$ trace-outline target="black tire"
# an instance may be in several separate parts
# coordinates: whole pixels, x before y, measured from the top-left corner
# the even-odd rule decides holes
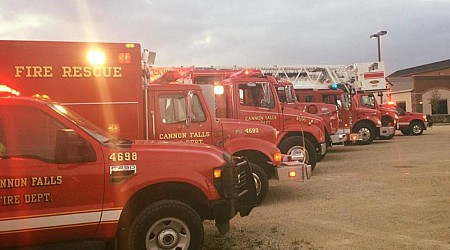
[[[267,175],[265,171],[259,166],[253,163],[249,163],[253,172],[256,189],[257,197],[257,205],[259,205],[264,201],[268,191],[269,187],[269,183]]]
[[[175,246],[180,246],[180,249],[201,249],[203,245],[204,233],[203,223],[199,215],[191,207],[184,203],[176,200],[162,200],[154,203],[144,208],[137,216],[132,223],[129,233],[128,241],[129,249],[137,250],[152,249],[176,249]]]
[[[380,136],[379,138],[382,140],[389,140],[393,138],[395,134],[394,132],[392,135],[386,136]]]
[[[353,133],[357,133],[361,136],[362,140],[358,140],[356,143],[356,144],[361,145],[367,145],[371,143],[372,143],[376,136],[375,132],[375,128],[370,124],[365,122],[363,122],[356,124],[353,128]]]
[[[324,159],[324,158],[326,155],[328,151],[328,144],[326,145],[327,149],[325,153],[326,154],[321,155],[320,153],[317,153],[317,162],[319,162]]]
[[[410,124],[409,129],[411,131],[411,135],[418,136],[416,135],[420,135],[422,134],[424,130],[424,126],[419,122],[417,121],[415,121]]]
[[[311,165],[311,170],[314,170],[317,162],[318,155],[313,144],[307,138],[303,138],[299,136],[293,136],[284,140],[280,143],[279,148],[282,154],[289,154],[293,151],[299,148],[299,147],[303,149],[304,148],[303,144],[303,140],[305,141],[306,149],[306,163],[310,165]]]
[[[411,133],[410,129],[402,129],[400,130],[403,135],[411,135]]]

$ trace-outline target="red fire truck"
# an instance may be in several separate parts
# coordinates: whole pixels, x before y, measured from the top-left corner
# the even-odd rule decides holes
[[[288,66],[266,67],[259,68],[263,73],[287,79],[293,83],[295,90],[300,102],[323,102],[337,105],[340,112],[341,126],[347,135],[347,139],[355,142],[359,144],[370,144],[377,136],[385,138],[391,138],[395,132],[395,128],[392,123],[386,123],[387,127],[382,125],[380,111],[363,107],[354,102],[353,96],[359,92],[373,91],[385,89],[384,80],[384,71],[382,62],[372,64],[357,64],[350,67],[344,66],[322,65]]]
[[[0,70],[1,80],[14,82],[15,86],[28,96],[38,93],[47,95],[78,113],[100,127],[119,137],[137,139],[177,140],[207,143],[218,146],[234,156],[246,156],[254,170],[258,193],[258,202],[263,202],[269,186],[268,179],[273,172],[279,180],[298,180],[307,178],[308,166],[295,159],[281,163],[284,158],[275,144],[276,137],[275,130],[267,125],[224,119],[218,120],[208,114],[209,111],[202,100],[203,93],[193,85],[188,86],[176,85],[169,87],[157,88],[148,84],[149,71],[146,63],[142,64],[140,44],[108,43],[45,42],[29,41],[0,41],[0,50],[3,54]],[[194,118],[195,112],[203,111],[202,119]],[[193,105],[201,104],[198,110],[194,110]]]
[[[386,103],[379,106],[394,111],[398,116],[397,129],[401,131],[402,134],[407,135],[422,135],[423,131],[427,129],[427,117],[423,113],[415,112],[407,112],[401,108],[395,105],[394,101],[390,101]]]
[[[315,114],[319,116],[324,120],[325,128],[325,133],[327,140],[327,145],[331,147],[331,146],[336,145],[343,145],[346,140],[346,135],[343,131],[339,126],[339,112],[336,105],[317,102],[307,102],[301,103],[297,100],[294,89],[292,83],[285,81],[281,81],[277,80],[275,84],[280,102],[284,104],[284,106],[308,112],[308,113]]]
[[[370,144],[376,137],[380,133],[381,123],[380,119],[381,115],[380,111],[361,107],[356,107],[352,102],[352,98],[350,94],[346,94],[343,90],[320,90],[316,91],[312,90],[295,90],[298,100],[302,102],[307,102],[313,100],[314,102],[321,101],[325,103],[334,104],[336,105],[340,112],[339,116],[341,117],[340,124],[347,136],[347,140],[363,145]]]
[[[179,142],[135,141],[115,137],[102,130],[64,106],[51,102],[45,96],[21,97],[18,91],[4,85],[0,86],[0,248],[42,244],[65,241],[80,242],[83,246],[88,241],[107,241],[121,249],[201,249],[203,242],[203,220],[214,220],[220,232],[225,234],[229,229],[229,222],[238,212],[242,216],[248,215],[256,203],[256,192],[251,169],[246,161],[231,156],[215,147],[199,144]]]
[[[366,92],[356,93],[358,94],[353,95],[353,100],[354,106],[359,107],[363,107],[378,110],[380,111],[381,117],[382,127],[396,128],[399,117],[397,114],[396,110],[383,106],[378,104],[378,102],[373,93]],[[379,136],[380,139],[392,139],[396,133],[391,133],[386,136]]]
[[[294,109],[283,107],[283,104],[279,101],[275,86],[272,80],[267,77],[262,76],[259,72],[250,70],[240,70],[229,77],[212,85],[211,84],[201,85],[203,88],[208,89],[214,88],[213,94],[207,96],[212,97],[214,93],[215,98],[211,98],[214,104],[216,117],[229,118],[236,118],[242,120],[267,124],[273,126],[277,131],[277,146],[283,154],[305,155],[312,169],[314,169],[319,155],[324,156],[327,152],[326,148],[325,131],[324,123],[321,117]],[[190,77],[192,82],[197,83],[196,74],[205,73],[193,71]]]
[[[273,81],[268,78],[263,77],[258,71],[229,68],[215,69],[217,68],[181,67],[152,67],[151,72],[152,82],[158,82],[164,78],[185,83],[192,83],[201,86],[205,92],[209,103],[213,110],[216,117],[223,118],[235,118],[247,121],[269,124],[277,130],[278,137],[276,142],[282,153],[299,156],[301,158],[305,158],[313,170],[318,159],[323,158],[327,152],[326,147],[324,122],[321,117],[294,109],[288,108],[284,108],[277,97],[275,86]],[[249,105],[243,105],[235,101],[240,98],[242,90],[236,93],[233,89],[241,84],[245,85],[247,81],[256,81],[263,84],[251,90],[248,87],[246,91],[261,91],[258,89],[263,85],[268,89],[270,93],[265,93],[274,105],[273,107],[257,107],[249,108]],[[259,119],[255,117],[247,117],[246,111],[257,115]],[[224,92],[216,92],[219,88]],[[306,145],[305,155],[303,145]]]

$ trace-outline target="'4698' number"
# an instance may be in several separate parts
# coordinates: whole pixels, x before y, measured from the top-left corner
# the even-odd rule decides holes
[[[124,152],[120,152],[116,153],[112,153],[109,158],[109,160],[114,161],[136,161],[138,157],[137,153],[135,152],[128,152],[122,153]]]

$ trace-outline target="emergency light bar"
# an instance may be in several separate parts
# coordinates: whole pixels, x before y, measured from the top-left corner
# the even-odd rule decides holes
[[[330,87],[330,89],[338,89],[338,83],[332,83]]]

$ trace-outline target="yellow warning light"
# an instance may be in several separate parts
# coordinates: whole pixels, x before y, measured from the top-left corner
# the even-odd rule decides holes
[[[291,177],[296,177],[297,175],[296,171],[295,170],[291,170],[290,172],[289,170],[288,176]]]
[[[31,96],[33,99],[38,100],[45,101],[49,101],[51,100],[49,96],[44,94],[43,95],[37,94],[35,94]]]
[[[281,152],[276,152],[278,153],[275,153],[273,157],[274,161],[274,164],[277,165],[281,164],[282,160],[282,156]]]
[[[217,179],[221,178],[222,170],[223,169],[214,169],[213,173],[214,179]]]
[[[128,43],[124,46],[127,48],[134,48],[135,46],[136,45],[132,43]]]
[[[105,53],[99,50],[92,50],[88,52],[88,62],[93,65],[103,65],[105,62],[106,58]]]

